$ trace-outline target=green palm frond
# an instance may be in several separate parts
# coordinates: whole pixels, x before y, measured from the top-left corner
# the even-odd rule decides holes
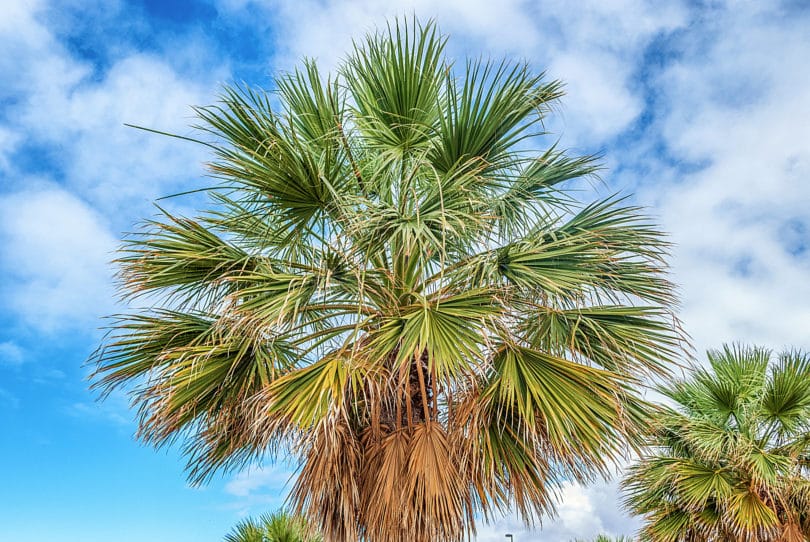
[[[666,363],[675,361],[680,353],[679,344],[671,335],[666,319],[666,314],[655,307],[611,305],[604,305],[595,307],[566,309],[544,306],[528,308],[522,326],[526,340],[536,348],[546,351],[557,351],[557,355],[566,355],[590,360],[604,369],[625,371],[631,365],[636,369],[642,369],[652,374],[660,374],[666,371]]]
[[[557,81],[546,82],[543,74],[533,74],[526,64],[503,61],[497,64],[490,62],[468,61],[463,77],[460,81],[448,74],[445,89],[443,115],[439,120],[437,144],[431,149],[431,162],[441,171],[450,171],[462,162],[472,166],[478,161],[486,164],[481,172],[498,171],[505,165],[509,166],[515,161],[509,152],[522,140],[530,136],[532,126],[538,124],[549,110],[551,104],[562,96],[561,83]]]
[[[598,158],[575,156],[544,139],[543,124],[562,96],[562,83],[533,72],[525,62],[481,61],[453,64],[444,54],[446,39],[432,23],[399,20],[359,41],[335,74],[322,74],[313,60],[276,80],[276,94],[246,86],[225,88],[217,104],[195,109],[211,158],[210,206],[190,218],[165,211],[127,238],[118,260],[122,295],[155,305],[114,319],[108,336],[96,356],[95,385],[106,391],[127,387],[141,413],[140,436],[157,446],[182,437],[192,480],[201,483],[217,472],[284,455],[300,462],[289,502],[329,539],[349,542],[460,541],[474,534],[477,520],[514,507],[528,524],[554,511],[555,491],[563,481],[606,476],[617,459],[638,447],[650,410],[638,389],[644,378],[665,376],[686,342],[673,315],[677,299],[667,275],[668,241],[644,212],[618,196],[585,201],[570,186],[600,169]],[[802,407],[789,397],[801,391],[780,380],[771,390],[769,415],[776,430],[797,426]],[[782,465],[764,452],[755,461],[761,479]],[[781,446],[806,457],[804,441],[785,439]]]
[[[279,94],[294,127],[295,134],[325,154],[346,152],[341,135],[346,117],[346,107],[345,94],[338,85],[337,80],[323,80],[315,62],[305,61],[303,70],[296,69],[293,73],[278,79]]]
[[[355,104],[354,121],[367,144],[383,150],[394,150],[403,154],[412,149],[427,146],[440,113],[439,105],[442,77],[445,67],[443,53],[446,40],[432,24],[422,26],[415,19],[410,22],[397,20],[387,30],[371,34],[362,42],[357,44],[344,69],[344,75]]]

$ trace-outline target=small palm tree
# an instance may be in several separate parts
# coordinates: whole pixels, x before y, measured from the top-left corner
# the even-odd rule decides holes
[[[633,539],[631,537],[623,536],[612,537],[604,534],[600,534],[591,540],[587,541],[582,539],[576,539],[571,542],[633,542]]]
[[[263,515],[256,519],[250,518],[244,520],[235,526],[232,532],[225,536],[224,542],[321,542],[321,537],[313,532],[302,517],[288,514],[284,512],[275,512],[277,513]]]
[[[676,382],[661,391],[675,403],[674,408],[663,407],[656,417],[650,451],[630,471],[624,483],[629,508],[647,519],[642,531],[643,539],[657,542],[726,541],[810,541],[810,356],[795,351],[783,353],[770,363],[771,354],[767,349],[727,345],[722,350],[709,352],[709,368],[697,370],[687,379]]]
[[[227,88],[220,104],[197,110],[212,155],[211,208],[192,219],[165,212],[127,240],[120,259],[123,292],[131,298],[147,294],[156,306],[119,317],[98,355],[97,385],[107,390],[131,384],[141,413],[140,437],[157,445],[185,435],[192,480],[203,481],[214,472],[289,453],[301,463],[290,500],[330,541],[458,541],[475,531],[475,519],[514,506],[527,522],[554,509],[554,488],[564,480],[586,481],[608,473],[616,457],[638,442],[646,408],[635,387],[647,375],[665,373],[669,362],[679,355],[681,339],[671,317],[674,290],[665,275],[668,244],[640,210],[613,198],[581,205],[565,185],[593,175],[599,166],[594,157],[572,157],[552,145],[541,152],[543,119],[562,94],[560,82],[546,80],[521,63],[472,61],[456,66],[444,58],[445,41],[432,25],[398,23],[358,44],[336,76],[323,78],[313,62],[277,81],[278,94]]]

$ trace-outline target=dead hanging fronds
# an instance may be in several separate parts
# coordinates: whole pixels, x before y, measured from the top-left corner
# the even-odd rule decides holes
[[[311,435],[307,436],[306,450],[301,450],[302,466],[289,496],[296,511],[305,514],[323,533],[325,540],[359,540],[361,526],[356,517],[361,505],[361,484],[363,472],[362,445],[343,417],[337,416],[323,420]]]

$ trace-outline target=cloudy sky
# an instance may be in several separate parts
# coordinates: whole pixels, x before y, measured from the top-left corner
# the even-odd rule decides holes
[[[116,311],[109,262],[121,234],[152,214],[157,197],[204,186],[201,149],[180,141],[126,128],[124,122],[190,135],[191,105],[212,103],[222,83],[245,81],[270,88],[274,72],[291,68],[304,55],[334,67],[354,38],[393,15],[434,16],[450,40],[450,54],[519,57],[567,83],[567,96],[551,126],[567,148],[605,154],[605,182],[586,198],[622,191],[650,208],[676,244],[672,259],[674,277],[682,286],[681,318],[698,352],[728,340],[748,341],[775,347],[810,347],[810,4],[807,0],[646,2],[641,0],[544,1],[494,0],[286,1],[259,0],[1,0],[0,5],[0,474],[0,539],[18,542],[50,540],[66,542],[214,542],[241,517],[281,505],[288,474],[284,466],[264,465],[249,473],[221,477],[202,489],[187,487],[178,449],[152,450],[132,439],[135,426],[125,396],[113,396],[100,405],[87,387],[85,360],[99,342],[102,315]],[[562,487],[559,517],[545,521],[542,531],[527,532],[509,517],[480,530],[478,541],[496,541],[510,530],[518,541],[562,542],[599,533],[630,534],[637,524],[621,512],[614,483]]]

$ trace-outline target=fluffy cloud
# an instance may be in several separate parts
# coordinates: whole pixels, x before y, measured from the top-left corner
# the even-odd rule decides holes
[[[50,145],[56,145],[63,150],[63,167],[71,187],[108,212],[116,212],[135,202],[143,203],[181,185],[188,186],[189,180],[200,175],[203,156],[199,147],[189,143],[124,126],[127,122],[169,132],[187,134],[191,111],[189,105],[210,102],[201,87],[183,79],[161,60],[148,55],[134,54],[116,62],[99,82],[87,85],[82,82],[42,93],[34,92],[32,100],[37,105],[21,110],[19,124],[30,129]]]
[[[777,348],[787,345],[810,346],[806,331],[810,325],[810,260],[807,249],[810,214],[810,122],[810,94],[801,90],[810,87],[810,74],[804,67],[810,51],[810,38],[806,32],[808,15],[763,12],[748,3],[745,10],[736,5],[722,12],[719,21],[706,30],[716,37],[710,41],[702,40],[697,51],[686,47],[682,59],[663,72],[657,84],[666,100],[659,127],[670,154],[677,162],[702,164],[697,172],[662,171],[662,176],[678,179],[642,196],[657,207],[677,246],[674,259],[676,279],[682,286],[685,322],[699,349],[733,340],[760,342]]]
[[[281,463],[259,467],[251,468],[235,475],[224,485],[224,491],[230,498],[227,508],[234,510],[242,517],[280,508],[283,504],[294,477],[294,471],[291,466]]]
[[[277,490],[286,484],[292,475],[291,471],[285,469],[280,465],[271,465],[271,466],[246,470],[233,477],[225,486],[226,493],[236,497],[246,497],[253,496],[261,492],[265,492],[269,489]]]
[[[450,51],[457,56],[484,54],[499,57],[505,55],[527,58],[540,69],[547,69],[550,77],[565,79],[569,95],[563,123],[557,123],[554,128],[565,133],[566,141],[576,145],[599,145],[627,128],[640,114],[644,105],[633,79],[644,51],[655,38],[673,31],[686,23],[687,11],[675,2],[661,9],[641,0],[573,3],[554,0],[541,3],[512,0],[495,5],[486,0],[455,0],[437,3],[424,0],[400,0],[382,3],[370,0],[282,1],[260,2],[272,15],[272,28],[278,47],[274,63],[289,70],[302,56],[316,57],[325,67],[333,67],[351,48],[352,39],[396,16],[416,14],[423,20],[434,17],[443,31],[451,35]],[[222,0],[221,6],[227,10],[255,9],[256,3]]]
[[[0,100],[16,105],[3,111],[0,122],[0,235],[4,242],[0,270],[3,274],[4,305],[18,315],[21,322],[40,330],[94,329],[100,324],[96,318],[112,309],[111,260],[120,230],[132,228],[132,220],[148,215],[153,198],[187,189],[191,179],[200,178],[203,153],[193,144],[123,126],[129,123],[186,135],[191,114],[190,105],[210,103],[214,85],[211,78],[223,75],[217,69],[196,79],[179,74],[165,59],[146,53],[121,51],[103,71],[89,58],[80,57],[53,32],[60,25],[59,12],[44,2],[10,2],[0,23],[0,47],[12,53],[0,56]],[[107,7],[116,12],[117,3]]]
[[[617,482],[599,482],[589,486],[584,486],[574,483],[565,483],[559,492],[559,503],[556,518],[544,518],[541,528],[528,530],[515,516],[508,516],[488,525],[480,527],[476,538],[476,542],[501,542],[505,540],[504,534],[511,533],[518,542],[568,542],[576,538],[583,539],[591,539],[600,533],[615,536],[632,534],[638,527],[638,521],[627,517],[620,511]]]
[[[0,197],[0,270],[5,278],[2,286],[3,304],[20,316],[24,322],[36,329],[48,331],[90,329],[98,326],[98,316],[110,310],[113,297],[109,263],[116,243],[100,216],[85,203],[64,190],[54,187],[13,193]]]
[[[61,146],[71,155],[64,166],[71,187],[108,213],[113,215],[130,207],[133,203],[143,208],[146,203],[182,185],[187,186],[189,179],[200,176],[202,156],[193,145],[124,126],[124,122],[136,122],[144,126],[185,133],[173,120],[187,121],[177,112],[188,111],[187,104],[203,101],[185,91],[169,92],[172,81],[166,77],[167,68],[145,58],[131,58],[116,64],[104,87],[70,95],[70,99],[56,108],[62,107],[77,123],[54,132],[52,142]],[[29,118],[27,124],[36,124],[36,118]],[[163,94],[165,100],[155,100]],[[139,107],[143,112],[131,111]]]
[[[134,205],[144,209],[149,201],[172,192],[179,186],[187,187],[190,179],[198,178],[203,171],[199,166],[204,157],[200,146],[123,126],[128,123],[173,133],[189,134],[188,125],[192,118],[191,105],[203,105],[212,102],[216,78],[226,78],[228,74],[221,69],[195,73],[196,77],[178,73],[166,58],[136,51],[120,51],[103,71],[89,58],[78,57],[42,21],[47,20],[58,26],[58,16],[44,4],[15,2],[11,8],[15,26],[0,27],[0,45],[16,54],[4,55],[0,62],[0,97],[16,103],[0,126],[0,143],[8,142],[8,147],[0,155],[0,171],[6,170],[7,185],[20,186],[22,181],[13,169],[10,156],[12,144],[28,154],[43,153],[42,160],[50,160],[64,178],[65,186],[113,218]]]
[[[10,169],[11,165],[11,156],[16,149],[22,138],[20,135],[6,128],[0,126],[0,174]]]

